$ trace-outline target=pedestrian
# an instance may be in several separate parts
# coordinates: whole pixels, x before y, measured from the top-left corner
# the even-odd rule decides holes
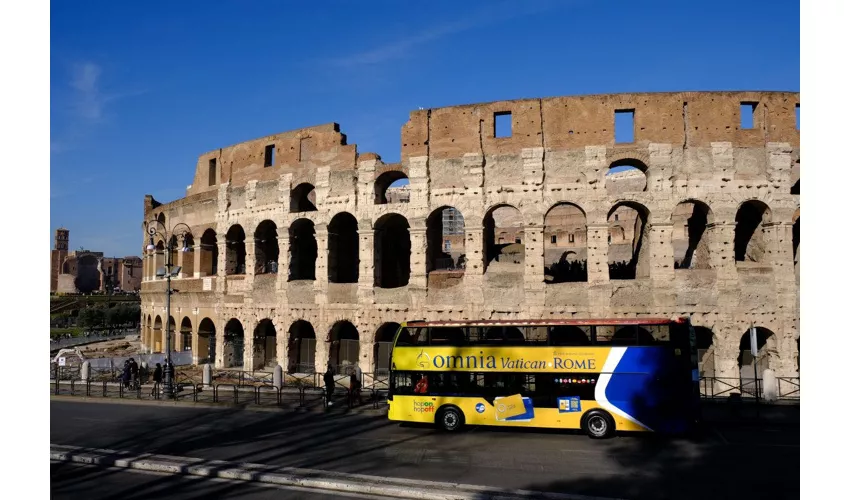
[[[125,360],[122,371],[122,383],[125,389],[129,387],[130,375],[131,375],[130,371],[129,360]]]
[[[361,389],[362,385],[356,374],[356,371],[351,373],[349,380],[349,406],[353,406],[354,401],[356,396],[360,406],[362,403],[362,396]]]
[[[153,375],[154,385],[151,392],[151,396],[153,396],[157,393],[162,380],[163,375],[163,371],[160,363],[156,363],[156,366]]]
[[[131,385],[135,390],[138,386],[139,382],[139,367],[132,356],[129,360],[129,364],[131,379]]]
[[[334,373],[332,365],[328,363],[327,369],[324,375],[324,379],[326,398],[328,406],[332,406],[332,396],[334,392],[335,387]]]

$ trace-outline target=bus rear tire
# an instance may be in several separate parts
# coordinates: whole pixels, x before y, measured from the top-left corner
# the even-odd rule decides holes
[[[436,419],[438,427],[447,432],[455,432],[463,427],[465,419],[462,411],[453,406],[448,406],[440,409],[436,416]]]
[[[603,439],[613,436],[615,429],[615,425],[613,419],[608,412],[601,410],[591,410],[586,413],[582,419],[582,429],[586,432],[588,436],[594,439]]]

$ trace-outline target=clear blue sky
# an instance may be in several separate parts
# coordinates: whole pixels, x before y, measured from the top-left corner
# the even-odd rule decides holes
[[[400,157],[400,129],[413,109],[528,97],[642,91],[713,90],[800,90],[799,2],[779,0],[771,2],[603,1],[334,1],[318,2],[181,0],[136,2],[51,2],[51,247],[54,229],[62,224],[71,230],[71,249],[82,247],[117,256],[140,254],[144,194],[165,202],[184,196],[200,153],[266,135],[336,121],[361,152],[377,152],[389,163]]]

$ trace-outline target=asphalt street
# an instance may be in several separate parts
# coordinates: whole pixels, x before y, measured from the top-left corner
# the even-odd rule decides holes
[[[355,494],[335,494],[301,488],[275,486],[234,480],[214,479],[149,472],[133,471],[116,468],[103,468],[95,466],[51,462],[51,498],[58,500],[75,500],[83,498],[89,500],[138,500],[154,498],[158,500],[183,500],[225,498],[239,500],[323,500],[378,499],[387,498]]]
[[[427,426],[403,426],[388,420],[384,414],[357,414],[186,407],[168,405],[94,402],[51,401],[51,443],[55,444],[236,461],[438,481],[625,498],[713,498],[799,498],[799,427],[790,426],[713,427],[699,440],[638,434],[600,441],[575,433],[494,428],[472,428],[453,436]]]

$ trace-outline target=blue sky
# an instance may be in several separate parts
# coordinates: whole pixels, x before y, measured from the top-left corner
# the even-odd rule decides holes
[[[378,152],[386,162],[399,161],[400,130],[411,110],[475,102],[561,95],[645,91],[710,90],[800,90],[799,2],[590,1],[346,1],[306,2],[153,0],[145,2],[51,2],[51,171],[50,242],[55,228],[63,225],[71,230],[71,249],[83,247],[118,256],[140,254],[144,194],[165,202],[182,197],[192,180],[199,153],[273,133],[336,121],[361,152]]]

